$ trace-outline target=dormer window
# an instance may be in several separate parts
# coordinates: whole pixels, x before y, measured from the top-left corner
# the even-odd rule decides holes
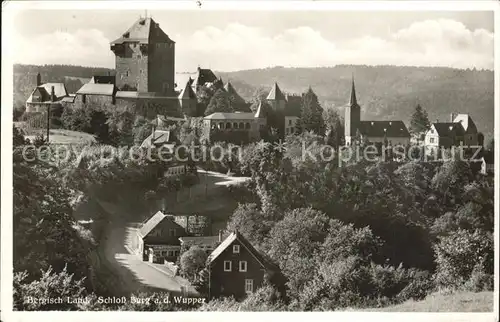
[[[125,38],[129,38],[130,34],[131,33],[127,32],[123,34],[124,39]]]

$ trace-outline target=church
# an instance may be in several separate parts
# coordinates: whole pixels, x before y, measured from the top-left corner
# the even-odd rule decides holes
[[[408,145],[410,142],[410,134],[404,122],[400,120],[378,121],[361,121],[361,108],[357,101],[354,79],[353,77],[349,104],[345,108],[344,128],[345,126],[345,144],[350,145],[362,142],[371,143],[390,145]]]

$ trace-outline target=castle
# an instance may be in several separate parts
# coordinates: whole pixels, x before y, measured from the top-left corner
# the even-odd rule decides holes
[[[129,29],[118,38],[110,43],[110,50],[115,54],[115,63],[116,75],[95,76],[74,94],[68,93],[64,83],[43,83],[39,73],[36,79],[36,86],[26,102],[26,113],[45,113],[49,107],[51,111],[67,108],[85,108],[89,106],[98,107],[103,110],[132,111],[153,120],[159,115],[180,118],[197,115],[198,93],[203,86],[213,86],[217,84],[233,98],[230,104],[237,104],[249,106],[238,94],[230,82],[223,84],[210,69],[197,68],[197,73],[175,73],[175,43],[151,17],[139,18]],[[274,126],[283,136],[294,132],[301,110],[290,106],[296,105],[297,97],[283,94],[277,83],[275,83],[265,101],[261,103],[256,112],[214,113],[203,118],[210,140],[225,140],[239,143],[259,139],[266,126]],[[268,120],[271,112],[276,120]]]
[[[68,93],[64,83],[43,83],[39,73],[36,78],[36,86],[26,102],[26,113],[45,113],[49,107],[51,111],[67,108],[75,108],[98,107],[104,111],[115,110],[132,112],[152,120],[161,115],[176,119],[184,119],[188,116],[196,116],[200,114],[198,110],[198,94],[203,86],[215,86],[227,92],[232,98],[228,105],[246,105],[247,112],[216,112],[204,117],[203,122],[205,131],[210,141],[223,141],[237,143],[243,143],[264,138],[273,128],[282,137],[296,132],[301,112],[301,96],[284,94],[277,83],[273,85],[267,97],[261,100],[254,112],[250,112],[249,106],[228,81],[225,85],[211,70],[198,67],[196,73],[175,73],[175,43],[151,17],[141,17],[124,33],[118,38],[110,43],[110,49],[115,55],[116,76],[107,75],[95,76],[74,94]],[[410,134],[403,121],[399,120],[385,121],[369,121],[361,120],[361,108],[357,101],[354,79],[353,77],[349,104],[345,107],[344,129],[345,144],[350,145],[357,141],[395,145],[406,145],[410,143]],[[453,135],[459,138],[465,138],[466,143],[477,143],[475,126],[468,115],[459,114],[458,118],[452,123],[461,123],[467,135]],[[431,131],[428,135],[427,145],[435,145],[439,140],[432,138]],[[434,132],[439,125],[433,125]]]

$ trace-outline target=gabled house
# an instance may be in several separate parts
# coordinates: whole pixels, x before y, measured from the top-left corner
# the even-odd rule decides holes
[[[143,260],[147,260],[151,262],[175,261],[180,252],[180,245],[179,236],[188,236],[184,228],[175,222],[175,218],[171,215],[167,215],[160,211],[158,211],[141,225],[142,226],[137,230],[135,247],[136,247],[138,253],[142,254]]]
[[[50,110],[55,110],[57,108],[61,108],[63,103],[69,99],[69,101],[73,101],[74,95],[69,95],[64,83],[42,83],[41,76],[39,72],[36,77],[36,86],[28,98],[26,102],[26,112],[30,113],[37,112],[45,112],[49,106]]]
[[[458,146],[463,143],[464,133],[464,129],[460,123],[446,122],[435,122],[437,123],[432,123],[430,128],[426,133],[424,142],[425,146],[425,150],[427,154],[435,154],[441,148],[448,149],[454,146]]]
[[[234,231],[226,238],[222,242],[209,256],[207,262],[207,266],[209,283],[209,297],[233,297],[237,299],[243,298],[248,294],[254,292],[266,282],[272,280],[275,276],[280,275],[279,267],[272,263],[251,245],[249,241],[238,231]]]

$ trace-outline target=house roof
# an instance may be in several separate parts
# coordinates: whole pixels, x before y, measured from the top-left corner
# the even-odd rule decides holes
[[[234,102],[237,104],[242,104],[246,103],[244,99],[240,96],[230,82],[228,81],[224,87],[224,88],[228,94],[234,98]]]
[[[177,90],[182,89],[182,85],[183,87],[188,81],[191,86],[193,82],[193,78],[196,77],[196,72],[177,72],[175,75],[175,87]]]
[[[185,237],[180,237],[179,240],[183,243],[191,243],[197,245],[213,245],[213,244],[218,242],[219,238],[219,236],[198,236],[190,237],[192,236],[189,236]]]
[[[115,40],[110,43],[113,44],[120,44],[128,42],[138,42],[142,44],[146,44],[159,42],[174,43],[163,31],[155,21],[150,17],[148,18],[139,18],[122,36]]]
[[[286,98],[285,96],[280,89],[276,81],[267,97],[267,100],[286,100]]]
[[[172,147],[176,144],[173,140],[173,136],[170,131],[162,130],[155,130],[154,133],[154,141],[153,138],[153,134],[151,134],[142,142],[141,147],[149,147],[161,145],[171,145]]]
[[[350,97],[349,106],[358,106],[356,95],[355,87],[354,76],[352,76],[352,84],[351,93]]]
[[[202,86],[206,83],[212,83],[218,80],[217,79],[217,78],[211,69],[205,69],[198,67],[197,73],[193,81],[193,84]]]
[[[395,121],[361,121],[359,125],[359,129],[361,134],[370,137],[410,137],[409,131],[407,130],[406,126],[403,121],[397,120]]]
[[[438,122],[440,123],[434,123],[431,125],[436,131],[440,137],[446,137],[454,135],[455,136],[460,136],[464,134],[464,130],[460,123],[442,122]]]
[[[246,238],[238,231],[234,231],[228,235],[220,245],[209,255],[208,260],[210,264],[214,262],[227,248],[231,246],[234,241],[237,241],[252,254],[257,261],[265,268],[270,269],[275,269],[277,265],[275,265],[265,258],[260,252],[256,250]]]
[[[191,86],[191,82],[188,80],[184,88],[181,92],[178,97],[180,99],[196,99],[196,95],[193,90]]]
[[[115,89],[114,84],[89,83],[87,83],[82,86],[77,92],[77,94],[101,95],[106,95],[110,96],[113,95]]]
[[[39,90],[42,96],[43,100],[43,102],[52,100],[51,99],[51,95],[52,85],[54,88],[54,92],[56,100],[57,101],[69,95],[68,94],[64,83],[44,83],[34,88],[34,89],[30,95],[27,100],[28,103],[32,102],[34,92],[38,90]]]
[[[477,133],[477,128],[470,115],[466,114],[459,114],[454,118],[453,123],[460,123],[465,131],[465,133]]]
[[[146,236],[162,221],[168,216],[166,215],[160,211],[159,211],[156,213],[145,222],[139,230],[138,232],[141,237],[145,237]]]
[[[106,76],[95,75],[97,76],[93,76],[90,80],[89,83],[102,84],[115,84],[115,76],[105,75]]]
[[[204,117],[204,119],[223,120],[247,120],[252,119],[256,116],[255,115],[254,113],[236,112],[232,113],[216,112]]]
[[[148,92],[126,91],[117,91],[115,96],[118,98],[148,98],[169,99],[173,99],[178,100],[177,96],[164,96],[162,93]]]
[[[259,104],[256,112],[254,116],[256,118],[266,118],[268,113],[268,109],[267,111],[268,106],[261,101],[259,101]]]

